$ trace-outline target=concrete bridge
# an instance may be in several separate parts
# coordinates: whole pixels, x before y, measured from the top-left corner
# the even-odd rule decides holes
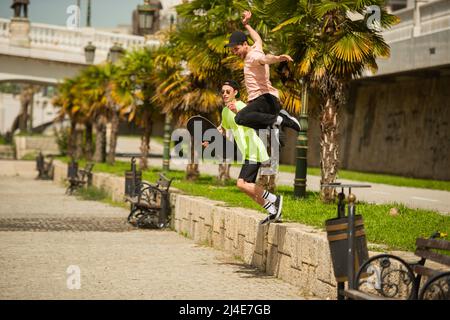
[[[128,35],[98,31],[93,28],[83,28],[71,29],[60,26],[38,23],[30,23],[27,19],[14,18],[10,19],[0,19],[0,82],[25,81],[29,83],[46,84],[54,84],[66,77],[74,76],[83,68],[87,66],[84,48],[90,42],[96,47],[94,63],[96,64],[106,60],[110,49],[115,44],[120,44],[124,49],[128,49],[147,46],[158,46],[159,42],[153,39],[146,39],[140,36]]]
[[[392,12],[400,18],[401,22],[389,30],[383,32],[383,36],[385,40],[391,47],[391,56],[387,59],[378,59],[377,62],[379,68],[376,76],[380,76],[397,73],[401,75],[408,71],[428,69],[438,70],[442,66],[450,66],[450,0],[434,0],[427,3],[416,1],[414,5],[413,1],[409,2],[410,7]],[[365,76],[371,76],[368,72]]]
[[[118,43],[125,49],[147,46],[157,46],[159,42],[138,36],[104,32],[91,28],[81,28],[71,29],[66,27],[39,23],[30,23],[27,19],[19,18],[0,19],[0,81],[23,81],[47,84],[54,84],[65,77],[71,77],[87,65],[84,48],[90,42],[96,47],[94,63],[99,63],[107,59],[109,50],[114,44]],[[379,70],[375,76],[400,73],[417,69],[433,68],[450,64],[450,0],[435,0],[427,3],[419,2],[408,2],[409,7],[393,12],[402,19],[400,23],[389,30],[383,31],[383,36],[391,47],[391,58],[378,60]],[[366,73],[364,77],[371,77],[375,75]]]

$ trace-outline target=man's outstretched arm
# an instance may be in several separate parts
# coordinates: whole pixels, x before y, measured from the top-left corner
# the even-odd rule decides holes
[[[268,54],[263,57],[257,60],[261,64],[272,64],[281,62],[286,61],[291,62],[294,60],[288,55],[281,55],[277,56],[270,54]]]
[[[247,30],[248,31],[250,36],[254,42],[254,45],[258,48],[262,50],[262,43],[263,45],[262,39],[260,36],[248,23],[252,15],[250,11],[244,11],[243,15],[242,22],[244,26]]]
[[[252,15],[250,11],[244,11],[243,15],[242,22],[249,33],[250,36],[254,42],[256,47],[262,51],[262,43],[263,45],[262,39],[259,35],[248,23]],[[275,56],[270,54],[267,54],[262,58],[257,61],[261,64],[271,64],[278,63],[284,61],[292,62],[293,60],[290,56],[286,55]]]

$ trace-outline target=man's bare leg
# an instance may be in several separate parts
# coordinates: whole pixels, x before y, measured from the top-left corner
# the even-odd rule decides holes
[[[244,192],[251,198],[256,202],[262,206],[266,203],[266,201],[262,196],[264,192],[264,189],[254,183],[249,183],[242,179],[238,179],[237,182],[237,186],[240,190]]]
[[[265,219],[260,222],[260,224],[264,224],[273,221],[279,221],[281,217],[282,203],[282,196],[277,196],[265,190],[261,187],[254,183],[248,182],[240,178],[237,180],[237,185],[240,190],[244,192],[256,202],[268,211],[268,215]]]

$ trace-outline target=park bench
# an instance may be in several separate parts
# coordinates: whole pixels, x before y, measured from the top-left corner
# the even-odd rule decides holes
[[[347,299],[364,300],[413,300],[417,299],[422,300],[450,300],[450,242],[442,239],[436,239],[443,234],[436,232],[429,239],[421,238],[417,238],[415,254],[420,260],[416,262],[407,262],[399,257],[388,254],[383,254],[372,257],[363,264],[357,273],[355,281],[356,285],[356,289],[348,289],[344,290],[343,294]],[[427,261],[433,261],[444,268],[436,268],[426,264]]]
[[[135,195],[128,195],[124,197],[126,201],[130,202],[131,206],[130,213],[128,217],[128,222],[133,225],[140,228],[156,228],[160,229],[168,226],[170,222],[170,212],[171,210],[169,196],[169,189],[173,179],[169,179],[160,173],[158,179],[154,185],[146,182],[141,182],[137,184]]]
[[[66,180],[70,183],[66,190],[66,194],[70,195],[80,188],[91,183],[92,175],[92,170],[95,164],[91,163],[86,163],[85,168],[83,169],[77,170],[76,174],[72,176],[71,176]]]
[[[50,157],[50,159],[47,163],[41,151],[36,158],[36,168],[38,172],[38,177],[37,175],[36,179],[45,180],[52,180],[53,178],[54,169],[53,162],[53,157]]]
[[[369,257],[363,219],[362,215],[355,215],[356,196],[350,192],[352,188],[366,188],[371,186],[360,184],[344,184],[337,182],[328,184],[322,184],[321,187],[341,189],[341,191],[337,196],[337,218],[328,219],[325,223],[335,278],[337,283],[337,299],[372,300],[411,300],[415,299],[434,300],[450,300],[450,242],[443,239],[446,235],[437,231],[428,239],[420,238],[416,239],[416,246],[415,255],[421,260],[413,262],[407,262],[400,257],[390,254],[383,254]],[[345,215],[345,197],[344,189],[348,189],[348,216]],[[430,263],[425,266],[427,261],[434,263],[436,267],[433,267]],[[426,282],[422,281],[426,276]],[[347,282],[347,289],[344,283]]]

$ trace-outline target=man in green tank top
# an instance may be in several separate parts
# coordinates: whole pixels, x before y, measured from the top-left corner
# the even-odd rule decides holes
[[[226,134],[224,130],[230,130],[243,157],[244,162],[237,181],[237,187],[265,209],[267,210],[268,216],[260,224],[264,224],[281,219],[282,205],[283,199],[281,195],[275,195],[255,184],[258,172],[262,162],[268,161],[270,159],[263,141],[259,137],[254,129],[236,124],[235,119],[236,113],[245,108],[246,104],[239,100],[239,86],[237,82],[233,80],[228,80],[223,83],[221,93],[225,106],[222,111],[222,121],[218,129],[222,134]],[[206,146],[208,142],[202,143]]]

